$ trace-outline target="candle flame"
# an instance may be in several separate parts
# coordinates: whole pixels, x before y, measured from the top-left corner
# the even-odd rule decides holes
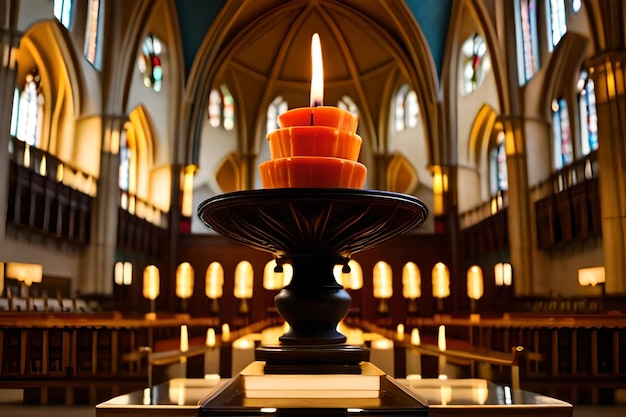
[[[311,50],[312,64],[311,90],[310,95],[310,107],[322,106],[323,102],[323,91],[324,85],[323,64],[321,46],[319,35],[315,33],[312,38]]]

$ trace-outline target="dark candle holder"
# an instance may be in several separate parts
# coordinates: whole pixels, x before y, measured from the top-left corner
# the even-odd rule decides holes
[[[338,324],[349,312],[351,297],[334,278],[333,269],[336,264],[347,264],[352,254],[384,243],[421,225],[429,214],[424,204],[417,197],[384,191],[349,189],[307,189],[267,189],[236,192],[220,195],[204,201],[197,209],[201,220],[217,232],[232,240],[253,248],[272,253],[279,264],[290,263],[293,267],[293,277],[291,283],[282,289],[275,299],[277,311],[290,324],[290,329],[279,338],[281,345],[257,349],[257,360],[264,360],[277,372],[290,372],[291,365],[299,365],[298,371],[302,371],[302,366],[321,372],[329,372],[328,368],[322,371],[317,366],[321,363],[345,372],[346,368],[368,359],[368,352],[363,348],[345,345],[346,337],[336,330]]]

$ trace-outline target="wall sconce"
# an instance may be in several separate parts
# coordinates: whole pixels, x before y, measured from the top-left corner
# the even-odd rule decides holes
[[[510,263],[499,263],[494,266],[495,282],[495,286],[511,286],[512,282],[512,267]]]
[[[187,305],[187,299],[193,295],[194,277],[194,270],[188,262],[183,262],[177,267],[176,274],[176,294],[182,301],[182,309],[186,311]]]
[[[251,263],[247,261],[240,261],[235,270],[234,293],[235,297],[241,300],[238,313],[246,315],[250,313],[250,308],[248,300],[253,296],[253,276],[254,272]]]
[[[15,263],[6,263],[6,277],[14,279],[20,282],[20,293],[23,288],[24,292],[21,296],[28,297],[28,288],[34,283],[42,283],[43,267],[39,264]],[[21,284],[25,284],[22,288]]]
[[[432,166],[433,178],[433,191],[434,195],[433,212],[434,216],[440,216],[444,214],[445,205],[444,204],[444,195],[448,188],[448,180],[447,175],[444,171],[442,167],[438,165]]]
[[[407,311],[410,313],[416,313],[418,310],[416,300],[421,297],[421,274],[417,265],[413,262],[409,262],[404,265],[402,272],[403,296],[404,298],[409,300]]]
[[[115,284],[122,286],[122,285],[127,286],[132,284],[132,276],[133,268],[131,262],[120,262],[115,263],[114,270],[114,280]]]
[[[450,295],[450,281],[449,270],[447,266],[441,262],[439,262],[433,267],[432,274],[432,285],[433,295],[437,300],[437,310],[439,311],[443,310],[443,299]]]
[[[389,311],[388,300],[393,296],[392,275],[392,271],[390,265],[383,261],[380,261],[375,264],[373,272],[373,295],[378,301],[377,312],[380,314],[387,314]]]
[[[32,283],[42,283],[42,273],[43,267],[39,264],[15,263],[6,263],[6,277],[9,278],[15,279],[23,283],[28,287],[32,285]]]
[[[474,313],[476,308],[476,301],[480,299],[483,295],[484,291],[483,276],[482,270],[478,265],[473,265],[468,269],[467,274],[467,294],[470,299],[471,306],[470,308],[472,313]]]
[[[222,265],[218,262],[212,262],[207,268],[205,276],[205,294],[211,301],[209,311],[214,314],[219,313],[219,300],[223,295],[224,273]]]
[[[438,378],[441,380],[447,380],[447,358],[444,354],[440,354],[438,358],[438,368],[439,374]],[[446,336],[445,331],[445,325],[440,325],[438,329],[438,350],[443,353],[447,350]]]
[[[286,263],[282,264],[278,264],[275,258],[266,264],[264,268],[263,283],[264,290],[280,290],[289,284],[293,276],[293,268],[291,264]]]
[[[181,187],[182,193],[181,214],[185,217],[191,217],[193,212],[193,180],[194,176],[198,169],[197,165],[191,164],[185,167],[182,174],[182,181]]]
[[[143,274],[143,296],[150,300],[150,309],[151,317],[153,317],[155,310],[155,299],[159,296],[160,292],[160,278],[159,269],[154,265],[149,265],[144,268]]]
[[[334,265],[333,274],[337,282],[345,288],[352,290],[358,290],[362,288],[363,284],[363,276],[362,269],[359,263],[352,258],[346,265]]]
[[[606,280],[605,275],[605,266],[598,266],[596,267],[583,268],[578,270],[578,279],[579,285],[584,286],[590,286],[594,287],[599,285],[601,287],[603,297],[605,294],[605,285]]]

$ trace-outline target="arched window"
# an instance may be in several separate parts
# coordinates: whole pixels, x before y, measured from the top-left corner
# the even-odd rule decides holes
[[[65,27],[69,29],[71,24],[72,14],[72,10],[73,0],[54,0],[54,15]]]
[[[572,9],[573,13],[577,13],[581,10],[582,6],[582,0],[572,0]]]
[[[11,134],[32,146],[37,146],[41,134],[43,122],[43,110],[44,98],[40,88],[41,79],[36,67],[26,77],[24,86],[24,90],[20,93],[16,91],[14,95],[13,109],[11,125]]]
[[[567,102],[562,98],[553,100],[552,104],[553,120],[554,152],[554,158],[555,169],[560,169],[564,166],[573,162],[574,156],[571,138],[570,124],[569,120]]]
[[[353,114],[353,115],[358,116],[358,109],[356,105],[352,99],[348,96],[343,96],[339,101],[337,104],[337,107],[348,111]]]
[[[486,44],[483,39],[479,34],[475,34],[466,39],[461,48],[461,63],[462,81],[460,86],[461,90],[461,94],[466,95],[477,89],[482,83],[486,73],[490,67]]]
[[[282,96],[277,96],[270,104],[267,110],[266,133],[268,133],[279,128],[277,119],[278,115],[283,113],[288,110],[288,105]]]
[[[101,51],[100,43],[101,35],[100,14],[101,16],[100,0],[90,0],[90,4],[88,21],[86,26],[85,47],[84,53],[87,60],[97,68],[100,68],[100,59]]]
[[[563,0],[550,0],[548,5],[549,9],[548,13],[549,17],[550,35],[551,35],[549,45],[550,50],[553,50],[567,31],[565,1]]]
[[[127,286],[132,284],[133,274],[133,266],[131,262],[127,262],[117,261],[114,266],[114,281],[116,285],[121,285]]]
[[[577,86],[581,136],[581,149],[582,155],[586,155],[598,148],[597,116],[595,92],[593,81],[589,79],[587,71],[581,71]]]
[[[219,89],[212,89],[209,96],[208,116],[210,125],[213,127],[222,127],[226,130],[232,130],[234,126],[235,109],[234,108],[234,100],[229,90],[226,85],[222,84]]]
[[[143,44],[141,53],[138,59],[138,67],[143,77],[144,85],[158,92],[162,90],[163,72],[161,59],[162,45],[160,40],[149,33]]]
[[[395,128],[398,133],[406,129],[417,126],[418,116],[419,118],[419,107],[416,92],[411,90],[407,84],[403,84],[396,94],[394,102]]]
[[[522,85],[532,78],[539,67],[538,44],[538,32],[536,14],[536,0],[516,0],[515,14],[516,22],[516,32],[517,48],[518,64],[519,84]]]
[[[491,185],[491,192],[492,198],[502,192],[508,190],[508,177],[507,164],[504,140],[505,136],[504,132],[499,132],[497,139],[497,145],[491,151],[490,159]]]
[[[121,192],[121,197],[120,206],[131,214],[135,214],[136,173],[137,171],[137,158],[135,146],[132,145],[135,142],[129,141],[129,136],[134,137],[134,129],[131,123],[126,123],[120,135],[120,144],[119,153],[120,161],[118,178],[118,182]]]

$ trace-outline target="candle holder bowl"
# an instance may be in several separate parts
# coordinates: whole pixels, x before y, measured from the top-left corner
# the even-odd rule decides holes
[[[216,196],[201,203],[198,209],[199,218],[213,230],[236,242],[274,255],[278,264],[290,263],[293,268],[293,279],[274,297],[277,310],[291,328],[279,338],[281,346],[268,348],[258,356],[270,361],[293,363],[308,361],[312,365],[322,363],[343,366],[346,361],[355,364],[368,359],[363,350],[345,346],[346,337],[335,329],[350,309],[351,297],[336,280],[333,274],[334,266],[340,264],[347,265],[352,254],[380,245],[421,225],[426,219],[428,212],[426,206],[414,196],[384,191],[335,188],[289,188],[285,189],[266,189],[234,192]]]

